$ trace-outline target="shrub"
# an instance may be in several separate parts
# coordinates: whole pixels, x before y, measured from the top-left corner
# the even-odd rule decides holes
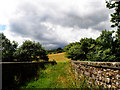
[[[17,60],[20,61],[31,61],[36,60],[37,62],[40,58],[41,59],[48,61],[48,57],[45,50],[44,49],[39,42],[37,43],[33,42],[29,40],[27,40],[24,42],[23,43],[20,48],[18,48],[16,52],[15,51],[14,56],[16,56]]]

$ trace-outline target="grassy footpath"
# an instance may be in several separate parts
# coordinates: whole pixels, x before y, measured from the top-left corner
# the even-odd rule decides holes
[[[71,69],[71,66],[70,59],[65,58],[65,57],[64,53],[61,53],[57,54],[52,54],[48,55],[51,61],[53,59],[57,61],[57,64],[55,65],[47,65],[45,70],[40,70],[39,75],[40,75],[37,81],[35,78],[35,80],[31,80],[26,86],[20,87],[23,88],[75,88],[77,87],[82,88],[80,87],[85,88],[87,87],[87,85],[84,80],[84,79],[80,81],[82,82],[77,82],[75,79],[75,77]]]
[[[70,68],[71,64],[68,62],[59,62],[57,65],[51,66],[52,65],[46,66],[46,69],[41,71],[40,72],[40,76],[38,80],[33,80],[27,84],[28,85],[21,88],[74,88],[78,87],[81,88],[79,87],[86,88],[87,86],[87,84],[83,81],[82,81],[78,83],[75,81],[75,78],[73,72],[71,72],[71,66]]]

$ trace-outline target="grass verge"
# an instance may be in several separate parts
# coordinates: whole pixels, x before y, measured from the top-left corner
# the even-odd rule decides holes
[[[87,85],[84,79],[82,81],[82,78],[80,83],[77,82],[75,77],[72,71],[71,70],[71,63],[69,62],[59,62],[58,64],[53,66],[51,65],[46,66],[46,69],[45,70],[41,70],[40,72],[40,76],[38,80],[33,80],[29,82],[26,86],[21,87],[21,89],[26,88],[87,88]]]

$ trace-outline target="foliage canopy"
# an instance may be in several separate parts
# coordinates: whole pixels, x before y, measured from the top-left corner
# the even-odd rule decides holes
[[[18,43],[14,41],[12,42],[10,42],[10,40],[6,38],[6,36],[2,33],[0,33],[0,37],[2,40],[1,39],[2,43],[2,49],[1,47],[2,51],[2,61],[6,62],[13,61],[14,57],[15,59],[14,55],[13,55],[17,48],[18,44]]]
[[[64,48],[65,52],[66,50],[67,56],[67,57],[72,59],[73,60],[83,60],[98,61],[120,61],[120,53],[118,52],[116,52],[118,48],[114,45],[116,45],[116,40],[113,39],[115,38],[111,35],[115,32],[111,31],[104,30],[96,40],[95,40],[91,38],[83,38],[79,41],[81,42],[75,42],[78,44],[72,43],[71,43]]]
[[[20,47],[21,48],[18,48],[16,52],[15,51],[14,56],[16,56],[17,60],[20,61],[31,61],[35,60],[38,61],[40,59],[47,60],[48,62],[48,56],[47,58],[46,52],[39,42],[37,43],[33,42],[29,40],[27,40],[24,42],[23,43]]]

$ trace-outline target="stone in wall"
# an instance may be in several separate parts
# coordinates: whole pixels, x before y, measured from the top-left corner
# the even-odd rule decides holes
[[[88,77],[88,83],[92,85],[103,85],[104,88],[115,88],[120,89],[120,63],[118,62],[99,62],[83,61],[71,61],[73,69],[75,72],[76,73],[81,77],[81,76],[85,76]]]

